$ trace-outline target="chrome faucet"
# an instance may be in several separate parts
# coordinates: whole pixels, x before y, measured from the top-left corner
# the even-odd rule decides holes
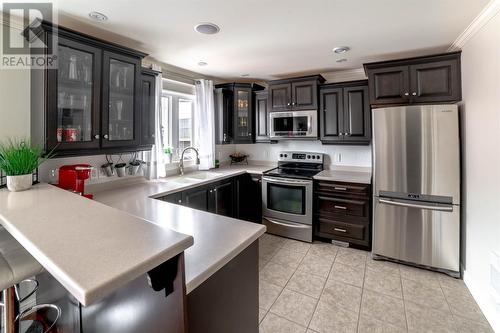
[[[196,155],[196,165],[198,165],[200,164],[199,153],[197,149],[193,147],[187,147],[182,151],[179,164],[180,175],[184,175],[184,163],[183,165],[184,159],[184,153],[188,150],[190,149],[195,151]]]

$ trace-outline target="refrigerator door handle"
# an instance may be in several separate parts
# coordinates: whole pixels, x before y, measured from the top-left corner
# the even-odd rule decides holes
[[[378,201],[380,203],[398,206],[405,207],[423,209],[434,210],[438,211],[453,212],[453,205],[428,205],[399,201],[392,199],[383,199],[379,198]]]

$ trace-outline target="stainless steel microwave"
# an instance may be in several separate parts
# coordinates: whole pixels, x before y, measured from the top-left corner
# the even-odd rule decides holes
[[[273,140],[277,140],[290,138],[305,139],[317,139],[318,135],[318,114],[317,110],[306,110],[302,111],[280,112],[272,112],[269,114],[270,122],[269,120],[270,128],[270,138]]]

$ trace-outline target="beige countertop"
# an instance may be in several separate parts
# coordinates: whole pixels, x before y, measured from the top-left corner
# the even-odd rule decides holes
[[[333,181],[366,184],[371,184],[372,174],[370,168],[356,167],[349,167],[344,167],[328,170],[324,170],[313,177],[314,179],[321,180]]]
[[[203,171],[188,173],[183,176],[175,176],[151,181],[140,179],[119,185],[109,185],[101,187],[90,187],[88,192],[94,194],[94,199],[104,204],[129,213],[140,218],[150,221],[168,230],[174,230],[194,237],[194,245],[185,251],[186,288],[188,293],[192,291],[236,256],[265,232],[265,227],[262,225],[222,216],[169,203],[152,198],[163,196],[211,182],[246,173],[260,173],[273,168],[272,166],[238,165]]]
[[[89,305],[116,290],[136,278],[185,250],[193,244],[193,237],[148,222],[143,219],[92,200],[82,197],[48,184],[39,184],[29,190],[20,192],[10,192],[6,189],[0,190],[0,222],[27,251],[83,305]],[[178,220],[184,219],[183,212],[174,217]]]

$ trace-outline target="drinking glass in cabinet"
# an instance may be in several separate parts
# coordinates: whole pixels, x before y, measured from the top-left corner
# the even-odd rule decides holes
[[[134,137],[134,86],[134,65],[129,63],[114,59],[110,59],[109,86],[109,100],[108,129],[110,141],[127,140],[132,140]]]
[[[58,48],[59,56],[58,80],[57,89],[57,130],[56,137],[58,142],[67,142],[92,141],[92,104],[93,84],[92,79],[93,55],[89,53],[69,47],[60,44]]]

